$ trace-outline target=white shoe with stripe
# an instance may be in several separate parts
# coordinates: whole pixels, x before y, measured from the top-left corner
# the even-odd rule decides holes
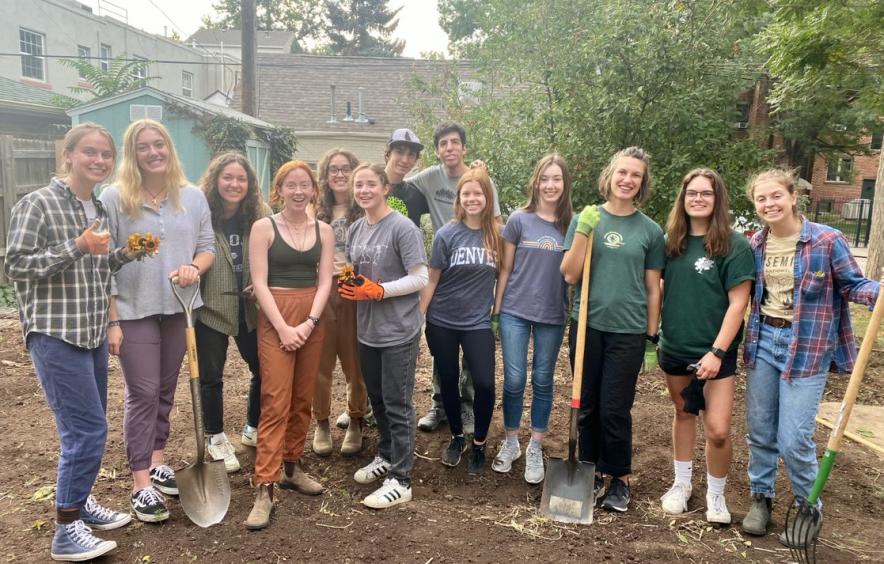
[[[378,509],[384,509],[412,500],[412,487],[402,485],[394,478],[389,478],[384,481],[382,486],[363,500],[363,504],[369,508]]]

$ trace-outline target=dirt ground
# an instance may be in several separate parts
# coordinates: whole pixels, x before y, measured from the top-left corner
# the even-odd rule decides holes
[[[247,532],[242,524],[253,502],[250,480],[255,450],[239,446],[239,430],[243,422],[248,379],[244,364],[238,360],[229,365],[225,389],[226,430],[239,450],[243,470],[230,476],[233,495],[228,515],[220,525],[201,530],[186,518],[176,500],[170,500],[171,520],[159,525],[137,523],[100,535],[117,541],[119,547],[104,562],[413,562],[418,563],[594,560],[616,562],[788,562],[789,554],[774,537],[782,528],[789,490],[781,468],[776,488],[785,495],[775,504],[774,526],[765,538],[742,536],[738,526],[712,528],[704,520],[705,465],[698,447],[691,512],[679,517],[664,516],[657,501],[672,482],[670,427],[671,407],[660,371],[653,370],[641,376],[634,411],[634,452],[633,503],[628,514],[597,513],[593,526],[565,526],[540,518],[536,511],[543,488],[526,484],[522,478],[523,462],[517,462],[511,476],[489,471],[477,478],[467,477],[464,463],[457,469],[444,468],[437,459],[448,438],[444,428],[433,434],[418,432],[413,502],[379,513],[365,508],[358,501],[374,488],[354,483],[352,473],[372,458],[377,439],[373,429],[362,456],[319,458],[308,451],[304,458],[309,471],[327,486],[326,494],[312,499],[293,492],[280,492],[271,526],[260,532]],[[40,498],[54,483],[58,447],[54,422],[22,345],[16,313],[7,309],[0,314],[0,452],[0,558],[12,562],[46,562],[53,528],[53,498]],[[818,553],[819,562],[884,561],[884,533],[879,520],[884,513],[884,461],[869,450],[846,440],[825,493],[825,521]],[[118,365],[112,360],[108,415],[110,431],[102,472],[93,492],[107,505],[127,509],[130,484],[122,437],[123,385]],[[741,374],[734,414],[734,459],[727,490],[730,509],[737,524],[748,508],[743,378]],[[195,458],[187,379],[181,376],[168,451],[171,465],[179,469]],[[564,348],[556,378],[556,399],[546,451],[548,455],[566,455],[569,377]],[[859,401],[871,405],[884,405],[884,351],[875,352]],[[421,351],[415,396],[419,415],[429,406],[429,353]],[[831,378],[825,401],[840,401],[847,377]],[[498,404],[489,441],[491,457],[503,432]],[[343,378],[336,378],[333,414],[344,406]],[[816,434],[821,453],[829,432],[821,427]],[[344,433],[336,429],[333,436],[338,447]]]

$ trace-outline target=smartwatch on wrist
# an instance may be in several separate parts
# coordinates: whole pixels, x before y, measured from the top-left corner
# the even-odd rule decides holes
[[[659,343],[659,334],[652,335],[648,334],[646,336],[646,340],[650,342],[655,345]]]
[[[726,354],[726,351],[722,349],[716,347],[712,347],[709,352],[710,352],[715,356],[720,359],[724,358]]]
[[[311,321],[315,329],[318,326],[320,322],[320,318],[316,316],[309,315],[308,314],[307,319]]]

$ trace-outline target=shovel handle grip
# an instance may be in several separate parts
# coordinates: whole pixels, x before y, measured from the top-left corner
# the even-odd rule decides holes
[[[585,260],[581,281],[580,300],[580,306],[578,314],[578,322],[571,399],[571,409],[579,409],[581,400],[583,371],[585,351],[588,312],[589,306],[589,293],[593,239],[593,232],[590,232],[587,238]]]

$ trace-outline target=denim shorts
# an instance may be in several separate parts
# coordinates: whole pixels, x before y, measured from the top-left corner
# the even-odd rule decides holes
[[[675,357],[667,354],[661,348],[657,348],[658,366],[668,375],[673,376],[690,376],[694,375],[688,369],[688,365],[701,361],[702,356],[691,360],[687,360]],[[712,380],[720,379],[732,376],[736,373],[737,365],[738,349],[734,349],[733,351],[727,352],[722,360],[719,372]]]

